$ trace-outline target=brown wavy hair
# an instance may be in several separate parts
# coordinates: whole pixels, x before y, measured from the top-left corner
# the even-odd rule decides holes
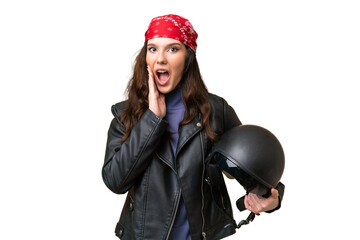
[[[202,79],[195,53],[190,48],[186,46],[187,54],[185,62],[185,67],[182,78],[178,86],[182,88],[182,97],[185,108],[185,116],[179,125],[184,125],[192,121],[200,111],[202,117],[202,123],[208,136],[212,141],[216,141],[217,135],[210,126],[211,107],[208,98],[208,91],[204,82]],[[126,91],[128,102],[125,110],[121,113],[120,117],[121,121],[125,124],[126,132],[122,139],[122,143],[130,136],[131,130],[148,108],[148,76],[146,60],[147,46],[147,41],[140,51],[135,60],[133,75],[128,83]]]

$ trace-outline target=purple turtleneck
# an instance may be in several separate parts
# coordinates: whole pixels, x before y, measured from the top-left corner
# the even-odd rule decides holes
[[[178,142],[179,134],[179,123],[184,119],[185,108],[182,99],[181,94],[181,90],[182,89],[178,88],[165,95],[166,107],[166,114],[165,118],[169,124],[167,130],[170,135],[170,141],[174,156],[175,156]],[[186,212],[185,205],[181,196],[178,209],[174,223],[171,230],[170,236],[169,240],[191,240],[190,233],[189,225]]]

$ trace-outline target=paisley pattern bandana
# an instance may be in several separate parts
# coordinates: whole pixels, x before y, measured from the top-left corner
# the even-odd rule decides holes
[[[170,38],[178,40],[186,45],[192,49],[195,54],[197,46],[196,41],[198,35],[191,24],[190,21],[180,16],[171,14],[169,15],[160,16],[152,19],[146,32],[145,33],[145,41],[155,38]]]

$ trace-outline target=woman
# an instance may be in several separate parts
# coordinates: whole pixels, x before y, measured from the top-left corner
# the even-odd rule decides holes
[[[196,44],[197,34],[188,20],[176,15],[166,15],[154,18],[145,34],[145,44],[136,59],[133,75],[128,84],[128,99],[113,106],[112,111],[114,118],[109,129],[105,160],[102,172],[104,183],[115,193],[122,194],[127,192],[127,196],[120,219],[116,227],[116,235],[122,239],[193,239],[220,239],[235,233],[236,224],[233,218],[230,200],[220,170],[218,173],[220,181],[211,182],[211,178],[205,180],[205,159],[211,148],[222,133],[241,123],[233,110],[224,99],[209,93],[201,77],[196,58]],[[250,194],[244,198],[245,207],[255,213],[272,210],[279,207],[281,197],[276,189],[272,189],[272,196],[267,199],[260,199]]]

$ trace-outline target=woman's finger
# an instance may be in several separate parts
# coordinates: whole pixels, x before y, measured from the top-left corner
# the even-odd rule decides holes
[[[154,87],[155,89],[153,76],[150,66],[147,66],[148,76],[149,92],[149,94],[151,90],[153,94],[154,92]]]
[[[250,193],[249,192],[248,196],[250,203],[251,201],[252,211],[253,213],[258,214],[260,211],[261,213],[261,206],[259,202],[259,199],[256,194]]]

